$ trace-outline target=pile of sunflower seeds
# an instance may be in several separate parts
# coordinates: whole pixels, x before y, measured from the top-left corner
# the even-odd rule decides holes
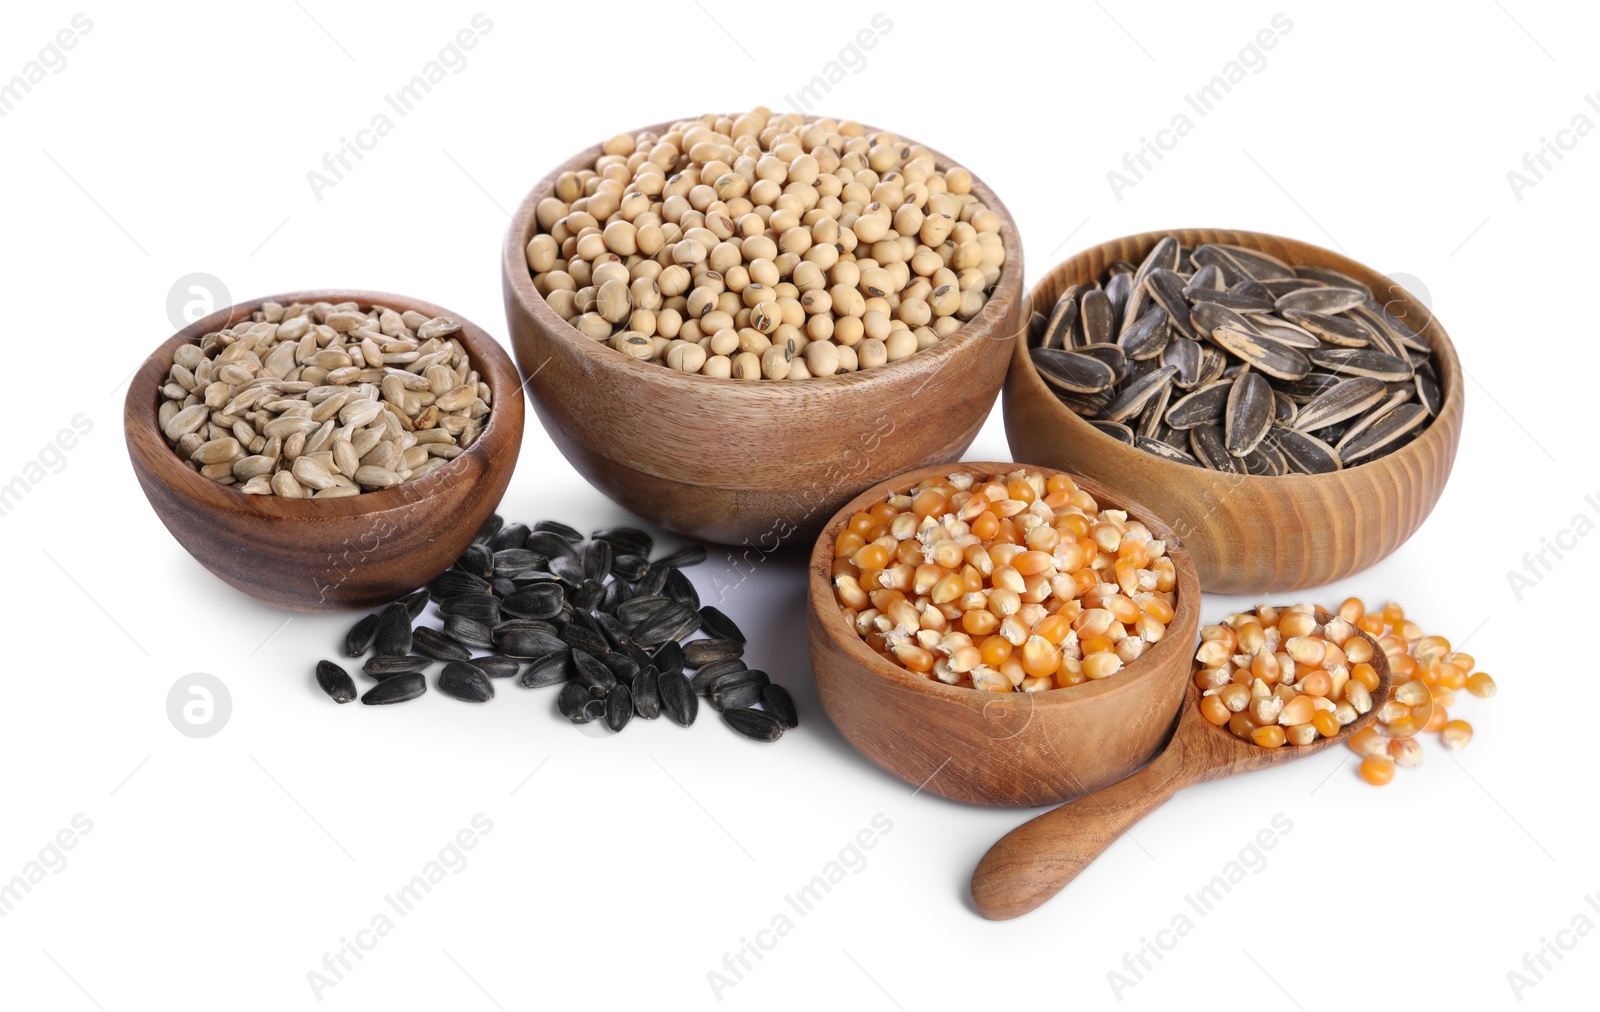
[[[438,661],[444,665],[435,682],[440,692],[461,700],[482,703],[495,697],[494,679],[515,679],[523,688],[560,687],[556,708],[575,725],[600,721],[619,732],[635,717],[652,720],[663,714],[684,727],[694,724],[702,694],[730,728],[750,739],[772,742],[799,722],[790,693],[744,662],[745,636],[736,624],[716,607],[704,606],[682,569],[705,561],[706,548],[694,545],[650,562],[653,540],[643,530],[621,527],[595,531],[590,539],[564,523],[508,524],[495,514],[452,567],[419,590],[356,622],[345,639],[344,654],[353,658],[367,657],[361,671],[378,682],[361,694],[347,670],[324,659],[316,667],[317,682],[335,702],[396,703],[418,698],[427,690],[426,670]],[[418,623],[430,601],[436,605],[442,629]]]
[[[1334,270],[1288,264],[1258,251],[1216,243],[1185,248],[1169,235],[1156,244],[1141,264],[1114,262],[1101,284],[1068,287],[1048,317],[1035,314],[1030,356],[1039,374],[1066,406],[1108,435],[1168,460],[1230,473],[1268,476],[1323,473],[1376,460],[1413,440],[1441,410],[1442,395],[1429,344],[1375,299],[1369,287]]]
[[[471,446],[486,423],[491,397],[489,386],[472,365],[456,334],[462,325],[453,319],[375,306],[363,311],[356,302],[283,305],[267,301],[247,320],[176,349],[158,409],[158,421],[167,440],[194,471],[249,494],[329,498],[388,488],[432,473]]]

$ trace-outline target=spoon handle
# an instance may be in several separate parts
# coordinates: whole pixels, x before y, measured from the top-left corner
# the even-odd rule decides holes
[[[1014,918],[1037,908],[1066,886],[1121,835],[1195,779],[1183,759],[1183,751],[1176,737],[1172,744],[1141,770],[1099,791],[1072,800],[1021,825],[997,841],[981,859],[972,878],[972,896],[978,910],[986,919],[999,920]]]

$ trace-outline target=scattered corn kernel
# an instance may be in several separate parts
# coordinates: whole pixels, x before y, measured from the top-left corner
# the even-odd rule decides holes
[[[1359,774],[1366,782],[1375,786],[1387,785],[1393,779],[1396,763],[1389,755],[1370,755],[1363,759],[1359,767]]]

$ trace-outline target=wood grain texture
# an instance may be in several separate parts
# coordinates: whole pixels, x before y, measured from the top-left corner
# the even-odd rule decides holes
[[[556,446],[591,484],[639,516],[696,539],[769,548],[813,535],[832,512],[864,487],[917,466],[959,458],[975,437],[1002,385],[1015,339],[1027,323],[1022,244],[1014,220],[984,182],[974,178],[973,191],[1000,217],[1008,261],[984,309],[949,338],[905,361],[873,370],[808,380],[745,382],[678,373],[659,364],[637,361],[583,335],[551,310],[532,284],[524,247],[536,231],[535,210],[561,173],[590,165],[600,150],[598,145],[575,156],[542,179],[521,203],[507,232],[503,253],[503,291],[509,329],[534,409]],[[953,162],[933,153],[940,166]]]
[[[1165,748],[1147,765],[1124,780],[1040,815],[1007,834],[984,855],[972,877],[972,898],[982,916],[996,920],[1013,918],[1034,910],[1061,890],[1128,829],[1185,787],[1301,759],[1349,740],[1348,736],[1376,721],[1379,706],[1388,697],[1391,670],[1381,647],[1370,661],[1381,679],[1372,709],[1333,738],[1321,738],[1307,746],[1259,747],[1207,722],[1199,713],[1200,691],[1190,679],[1176,730]]]
[[[1235,594],[1277,593],[1330,583],[1365,569],[1391,554],[1417,530],[1438,501],[1453,465],[1462,425],[1462,372],[1451,340],[1427,307],[1377,272],[1343,256],[1303,242],[1258,233],[1212,229],[1180,229],[1126,237],[1091,248],[1054,267],[1029,295],[1035,313],[1048,313],[1068,284],[1093,284],[1118,258],[1138,263],[1159,238],[1171,233],[1185,246],[1214,241],[1257,249],[1294,264],[1331,267],[1363,282],[1432,344],[1444,400],[1439,417],[1414,441],[1381,459],[1332,474],[1267,477],[1229,475],[1159,459],[1099,432],[1060,403],[1035,370],[1028,354],[1026,332],[1017,339],[1003,397],[1003,412],[1012,454],[1099,480],[1153,508],[1186,540],[1206,591]]]
[[[124,406],[125,438],[135,474],[153,508],[174,538],[207,569],[244,593],[278,607],[309,612],[340,611],[386,603],[430,580],[453,562],[500,501],[508,485],[520,448],[525,416],[516,367],[497,341],[458,314],[413,298],[386,293],[351,290],[317,290],[268,296],[225,309],[199,320],[175,334],[151,354],[132,379]],[[177,347],[244,319],[267,300],[282,303],[321,301],[383,305],[462,321],[459,337],[494,396],[488,422],[474,446],[432,474],[391,489],[342,498],[318,500],[249,495],[209,480],[185,466],[156,425],[159,395]]]
[[[843,619],[831,580],[834,538],[852,514],[928,477],[956,472],[993,473],[1016,470],[1018,463],[965,462],[920,468],[867,490],[837,513],[818,537],[809,564],[808,625],[812,666],[823,706],[845,737],[871,761],[912,784],[954,800],[989,805],[1038,806],[1093,792],[1124,778],[1145,763],[1168,736],[1189,678],[1191,647],[1197,635],[1200,599],[1198,580],[1187,552],[1176,539],[1168,540],[1177,575],[1176,613],[1163,638],[1123,671],[1110,678],[1037,693],[992,693],[946,684],[896,665],[871,649]],[[1140,505],[1119,496],[1090,480],[1079,482],[1103,508],[1124,508],[1160,538],[1171,538],[1169,528]]]

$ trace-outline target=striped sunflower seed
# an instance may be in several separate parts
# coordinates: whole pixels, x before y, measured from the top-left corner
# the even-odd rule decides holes
[[[1370,410],[1386,397],[1387,389],[1382,381],[1368,377],[1355,377],[1340,382],[1299,409],[1294,427],[1305,432],[1310,432],[1353,418]]]
[[[1330,473],[1342,469],[1343,463],[1333,447],[1315,436],[1290,428],[1279,427],[1274,429],[1269,437],[1270,443],[1282,453],[1290,472],[1302,474],[1317,474]]]
[[[1115,376],[1112,368],[1096,358],[1076,352],[1051,349],[1034,349],[1030,355],[1042,379],[1059,390],[1075,394],[1092,394],[1105,390],[1113,384]]]
[[[1266,379],[1257,372],[1240,373],[1231,385],[1225,408],[1224,418],[1225,448],[1233,457],[1244,457],[1250,454],[1265,437],[1272,424],[1275,412],[1272,391]]]

